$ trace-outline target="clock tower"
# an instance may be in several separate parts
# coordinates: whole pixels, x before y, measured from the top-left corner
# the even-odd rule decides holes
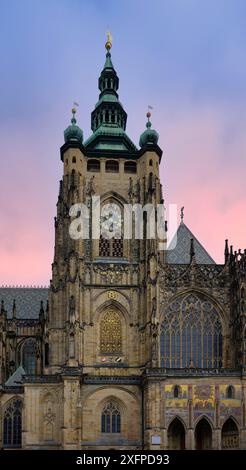
[[[146,129],[141,136],[139,150],[126,133],[127,115],[118,97],[119,80],[111,59],[111,40],[106,42],[106,61],[98,81],[100,95],[91,116],[92,135],[83,142],[83,133],[76,123],[76,108],[72,109],[71,125],[64,132],[65,142],[61,149],[61,158],[64,170],[59,192],[55,222],[55,250],[49,300],[49,311],[45,324],[45,374],[63,374],[65,397],[74,396],[74,403],[88,401],[86,414],[90,413],[90,422],[86,420],[78,431],[78,408],[74,409],[74,424],[70,419],[71,409],[65,413],[64,447],[73,448],[81,439],[85,444],[92,441],[92,429],[102,444],[107,432],[102,433],[102,426],[110,425],[97,422],[99,416],[91,412],[94,407],[105,401],[105,407],[112,406],[120,412],[120,407],[126,407],[125,422],[130,419],[133,408],[137,417],[137,433],[135,425],[125,427],[125,433],[121,434],[121,442],[140,445],[142,394],[139,386],[141,373],[145,367],[158,364],[157,332],[158,328],[158,262],[163,255],[159,250],[155,230],[149,238],[151,220],[156,225],[157,204],[163,204],[161,186],[159,178],[159,165],[162,153],[158,145],[158,133],[151,129],[150,113],[147,113]],[[77,224],[77,235],[71,236],[71,224]],[[94,229],[93,220],[100,220],[99,231]],[[126,213],[131,228],[126,236]],[[79,236],[87,226],[87,236]],[[117,432],[113,437],[117,441]]]
[[[246,250],[233,252],[226,239],[224,264],[216,264],[184,222],[183,207],[177,233],[168,250],[164,251],[166,242],[162,191],[159,176],[159,168],[162,152],[158,145],[158,134],[152,127],[148,110],[146,127],[136,147],[126,132],[127,115],[118,97],[119,80],[111,58],[112,41],[109,34],[106,44],[106,61],[99,78],[99,98],[91,115],[91,134],[86,141],[77,123],[76,106],[72,109],[71,124],[66,128],[60,153],[64,174],[60,183],[55,222],[55,247],[50,288],[0,288],[0,354],[0,445],[7,448],[96,450],[103,449],[133,450],[144,449],[246,449],[246,322],[245,308]]]

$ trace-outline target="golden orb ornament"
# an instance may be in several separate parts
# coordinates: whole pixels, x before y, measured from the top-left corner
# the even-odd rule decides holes
[[[112,47],[112,36],[109,30],[107,33],[107,40],[105,44],[105,48],[109,51]]]

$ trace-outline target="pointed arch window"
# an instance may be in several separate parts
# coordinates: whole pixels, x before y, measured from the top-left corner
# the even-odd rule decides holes
[[[122,352],[122,328],[120,315],[115,310],[111,308],[104,314],[100,324],[100,354],[104,355],[108,355],[121,354]]]
[[[99,242],[99,257],[123,257],[123,219],[122,212],[118,204],[112,202],[108,202],[102,206],[101,211],[101,218],[100,225],[101,232]]]
[[[26,340],[25,340],[21,347],[19,351],[19,363],[23,368],[27,374],[35,374],[36,372],[36,343],[34,339],[30,338]]]
[[[21,448],[22,419],[22,404],[21,400],[13,400],[6,409],[4,413],[3,428],[3,443],[4,447],[13,448]]]
[[[235,397],[235,390],[233,386],[231,385],[227,387],[226,396],[226,398],[230,399],[234,399]]]
[[[217,368],[222,367],[222,325],[219,313],[214,304],[204,296],[195,293],[182,296],[171,303],[165,312],[161,326],[160,346],[161,366],[169,368],[184,368],[188,367],[207,368]]]
[[[120,433],[121,431],[121,416],[120,411],[117,405],[111,402],[109,402],[104,406],[101,417],[101,432],[104,433]]]

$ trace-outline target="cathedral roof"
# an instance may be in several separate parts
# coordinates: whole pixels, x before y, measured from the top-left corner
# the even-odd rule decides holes
[[[21,385],[22,380],[22,376],[25,375],[25,369],[24,371],[23,367],[19,366],[15,371],[8,379],[5,384],[5,386],[9,386],[7,387],[13,386],[17,387]]]
[[[4,303],[4,310],[7,311],[7,317],[12,319],[13,315],[13,305],[15,300],[16,312],[16,318],[23,319],[39,319],[40,305],[42,300],[45,306],[48,299],[48,287],[0,287],[0,303],[3,299]]]
[[[195,257],[197,264],[216,264],[215,262],[208,253],[202,245],[193,234],[182,220],[177,231],[176,235],[171,242],[168,249],[167,254],[167,264],[189,264],[191,260],[190,250],[191,244],[191,239],[193,239],[193,244]]]

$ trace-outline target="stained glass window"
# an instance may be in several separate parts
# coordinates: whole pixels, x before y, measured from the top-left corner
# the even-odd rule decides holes
[[[105,405],[105,406],[102,412],[101,419],[101,432],[104,433],[120,433],[121,431],[121,417],[120,412],[118,408],[114,403],[110,402]]]
[[[13,400],[6,409],[4,413],[4,418],[3,443],[4,447],[21,447],[21,443],[22,421],[22,404],[21,400]]]
[[[222,367],[222,326],[220,316],[218,311],[212,302],[200,294],[188,294],[177,299],[170,304],[164,314],[163,321],[161,325],[160,347],[161,363],[161,367],[174,368],[196,367],[199,368],[214,368]]]
[[[100,325],[100,354],[120,354],[122,351],[122,328],[120,316],[115,309],[110,308],[103,316]]]

